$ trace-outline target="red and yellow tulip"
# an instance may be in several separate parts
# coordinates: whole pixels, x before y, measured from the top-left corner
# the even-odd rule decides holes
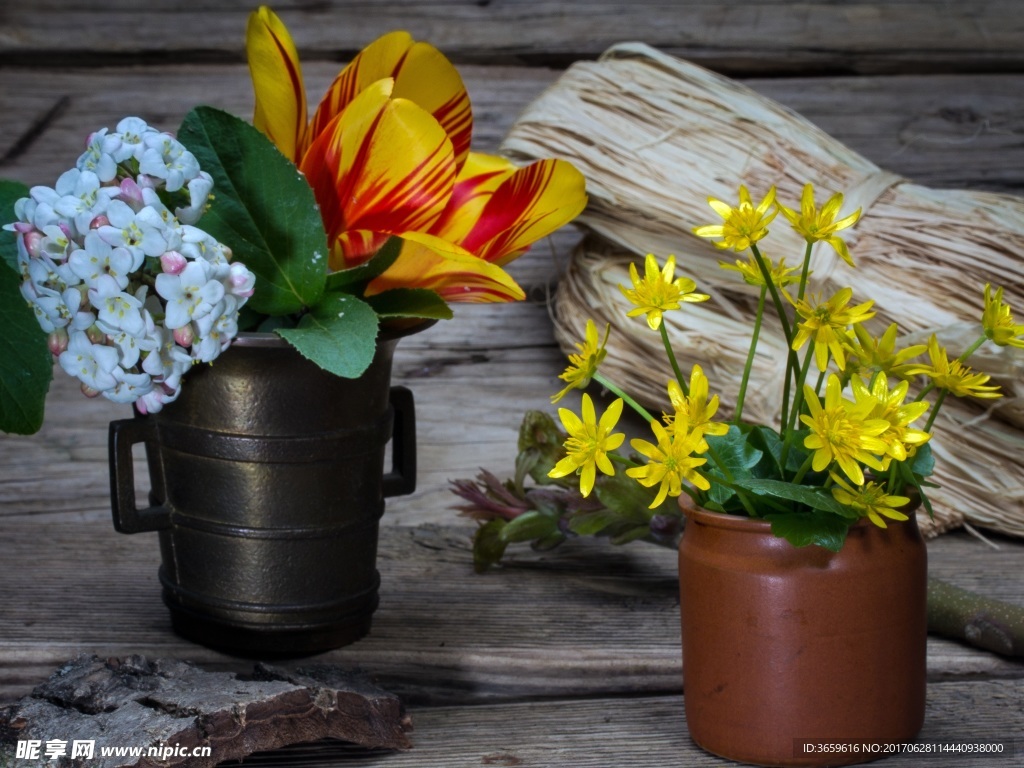
[[[297,51],[285,26],[269,8],[261,7],[249,17],[247,53],[256,96],[254,123],[306,176],[316,196],[331,247],[330,269],[341,270],[367,261],[390,236],[400,236],[404,243],[397,261],[369,285],[367,295],[398,287],[429,288],[448,301],[506,301],[524,298],[522,290],[502,268],[534,242],[572,220],[586,205],[583,177],[569,162],[546,159],[520,169],[501,158],[471,152],[472,115],[469,97],[457,70],[437,49],[402,32],[390,32],[367,46],[340,72],[310,119]]]

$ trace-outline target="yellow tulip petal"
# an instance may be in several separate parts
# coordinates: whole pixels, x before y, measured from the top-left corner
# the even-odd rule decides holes
[[[433,236],[415,232],[399,233],[404,241],[402,249],[394,264],[368,285],[366,294],[371,295],[398,287],[426,288],[435,291],[448,302],[471,303],[506,302],[525,299],[525,294],[515,281],[500,267],[478,258],[456,245]]]
[[[298,54],[288,30],[277,16],[267,6],[261,6],[249,16],[246,35],[246,52],[255,94],[255,106],[253,125],[269,137],[286,157],[298,162],[305,139],[307,115],[307,106]]]
[[[415,42],[407,32],[395,31],[382,36],[364,48],[339,74],[323,98],[312,120],[311,133],[314,138],[364,89],[381,78],[393,78],[395,82],[395,97],[409,99],[434,116],[449,136],[455,151],[456,166],[461,166],[469,152],[472,128],[472,115],[469,97],[460,75],[448,59],[429,43]]]

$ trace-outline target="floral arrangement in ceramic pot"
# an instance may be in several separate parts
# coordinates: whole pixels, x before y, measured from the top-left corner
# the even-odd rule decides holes
[[[79,161],[50,188],[0,181],[0,212],[6,225],[0,245],[0,317],[8,331],[0,342],[0,430],[26,434],[39,429],[54,356],[89,396],[100,395],[153,413],[176,398],[189,367],[213,361],[240,331],[273,331],[321,367],[339,376],[358,377],[370,363],[381,327],[449,318],[452,302],[503,302],[525,296],[503,267],[535,242],[574,218],[586,204],[583,176],[564,160],[543,160],[521,169],[503,159],[470,151],[473,121],[469,97],[457,70],[437,49],[402,32],[390,32],[369,45],[343,68],[309,119],[298,54],[286,27],[270,9],[261,6],[248,18],[247,53],[256,97],[253,124],[208,106],[192,110],[173,137],[132,116],[92,134]]]
[[[675,276],[676,263],[672,255],[660,266],[654,255],[647,255],[642,274],[631,264],[631,286],[619,286],[633,307],[628,316],[645,316],[651,332],[660,333],[674,376],[666,385],[671,411],[657,418],[599,372],[608,335],[588,320],[585,336],[561,377],[567,384],[552,400],[595,381],[617,396],[599,416],[590,395],[583,393],[581,413],[559,408],[563,433],[545,413],[529,412],[521,429],[516,478],[504,484],[487,471],[477,481],[457,481],[455,491],[471,503],[463,511],[485,522],[476,535],[476,561],[480,569],[499,560],[508,542],[532,540],[537,547],[555,546],[571,534],[603,534],[619,544],[639,538],[674,545],[680,530],[679,496],[686,494],[694,505],[712,511],[767,519],[774,533],[797,546],[818,545],[838,552],[849,528],[863,518],[884,529],[889,521],[905,521],[912,494],[930,511],[926,490],[934,464],[929,442],[936,417],[946,396],[1001,397],[988,375],[972,370],[966,362],[984,342],[1024,347],[1024,325],[1016,324],[1000,288],[984,287],[984,310],[977,340],[954,360],[932,334],[925,344],[901,344],[895,323],[876,338],[864,328],[874,302],[853,303],[852,289],[845,287],[830,297],[807,294],[813,244],[825,240],[851,268],[854,262],[839,232],[858,221],[860,210],[839,219],[843,196],[835,193],[820,209],[808,184],[796,209],[777,204],[773,187],[757,205],[742,185],[737,206],[708,199],[723,223],[698,227],[694,232],[724,250],[749,253],[746,258],[720,264],[760,291],[749,350],[732,417],[727,421],[716,420],[719,401],[699,364],[684,376],[662,320],[665,314],[708,299],[690,278]],[[779,426],[744,422],[744,402],[759,335],[770,302],[789,346]],[[807,243],[803,258],[793,266],[767,256],[760,248],[779,212]],[[626,403],[649,424],[654,439],[631,439],[632,456],[619,453],[626,435],[615,430]],[[525,488],[528,473],[539,485]]]

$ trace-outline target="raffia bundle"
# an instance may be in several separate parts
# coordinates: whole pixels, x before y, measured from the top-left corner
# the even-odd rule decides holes
[[[854,229],[843,232],[858,268],[850,270],[825,243],[815,247],[810,291],[828,295],[845,286],[853,287],[855,303],[873,298],[877,315],[870,329],[878,334],[891,321],[922,342],[934,331],[954,355],[978,336],[983,284],[1003,285],[1009,305],[1024,312],[1024,201],[1007,195],[929,189],[882,170],[793,112],[733,81],[636,43],[613,47],[599,61],[575,64],[523,113],[506,138],[504,150],[523,159],[557,155],[570,160],[586,175],[591,202],[580,221],[592,231],[578,249],[558,292],[556,333],[567,352],[582,338],[586,318],[613,326],[605,372],[651,406],[666,406],[665,384],[671,374],[656,335],[624,315],[629,306],[617,286],[629,284],[628,265],[648,253],[677,255],[680,273],[693,277],[712,301],[666,317],[680,362],[701,363],[727,410],[735,402],[757,297],[733,272],[720,270],[719,260],[737,257],[693,236],[691,228],[717,220],[706,196],[734,202],[738,185],[746,184],[756,201],[774,184],[781,202],[797,208],[803,183],[813,182],[820,200],[835,190],[845,192],[844,214],[861,207],[864,215]],[[972,358],[972,366],[995,375],[1006,396],[985,407],[948,397],[936,428],[937,481],[943,486],[931,493],[938,519],[931,530],[943,530],[964,521],[1024,537],[1024,358],[1017,349],[1006,348]],[[766,321],[744,416],[767,423],[777,419],[786,344]],[[769,255],[797,263],[804,242],[779,218],[768,241]]]

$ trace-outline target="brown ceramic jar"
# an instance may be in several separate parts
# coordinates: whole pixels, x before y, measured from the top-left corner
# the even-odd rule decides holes
[[[768,522],[686,508],[687,522],[679,553],[685,710],[691,738],[707,751],[739,761],[764,765],[845,765],[885,756],[884,746],[913,740],[923,725],[926,677],[926,549],[914,517],[883,530],[863,520],[851,528],[843,549],[836,554],[817,546],[798,548],[771,534]]]

